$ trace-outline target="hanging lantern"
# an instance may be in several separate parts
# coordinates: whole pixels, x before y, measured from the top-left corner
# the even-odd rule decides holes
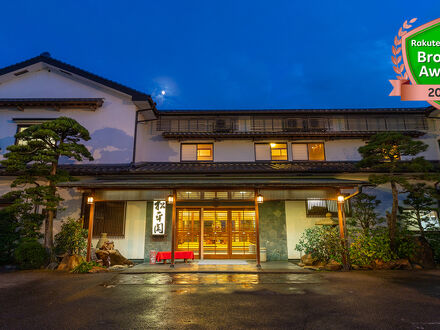
[[[167,198],[167,203],[169,204],[173,204],[174,200],[174,199],[173,195],[169,195]]]

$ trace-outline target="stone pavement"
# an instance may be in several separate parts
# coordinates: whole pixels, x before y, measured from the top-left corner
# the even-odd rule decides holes
[[[289,261],[273,261],[261,263],[261,269],[257,268],[256,265],[255,260],[249,260],[246,265],[240,265],[222,264],[221,259],[217,264],[201,265],[196,261],[186,263],[182,262],[176,262],[175,267],[171,268],[169,263],[167,264],[160,263],[152,264],[145,263],[139,264],[131,268],[126,269],[121,272],[123,274],[133,274],[156,273],[234,273],[257,274],[265,273],[270,274],[281,274],[310,273],[310,270],[304,269]]]

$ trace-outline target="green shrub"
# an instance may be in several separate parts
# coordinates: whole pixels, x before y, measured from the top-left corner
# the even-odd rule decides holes
[[[55,235],[55,253],[58,254],[68,253],[70,255],[76,254],[80,255],[84,255],[86,248],[86,240],[88,231],[85,229],[83,229],[82,221],[69,218],[62,224],[61,229],[59,233]]]
[[[425,236],[428,241],[428,242],[433,250],[434,255],[434,259],[437,264],[440,264],[440,231],[427,231],[426,233],[425,231]]]
[[[27,241],[22,241],[19,245],[15,250],[14,254],[15,260],[20,269],[37,269],[42,267],[46,263],[48,259],[48,255],[45,249],[38,241],[34,240],[29,240]]]
[[[396,238],[396,253],[399,259],[409,259],[415,252],[416,246],[414,238],[409,231],[405,230],[401,230],[397,233]]]
[[[0,264],[8,264],[14,262],[14,251],[21,241],[30,240],[36,240],[42,237],[42,236],[39,230],[43,219],[42,215],[34,213],[18,212],[18,207],[10,206],[0,210]]]
[[[8,264],[14,262],[14,251],[18,244],[19,239],[20,235],[17,229],[18,225],[16,219],[12,213],[12,212],[5,210],[0,210],[0,264]]]
[[[351,263],[361,266],[366,266],[371,264],[375,260],[380,260],[386,262],[397,259],[398,255],[393,252],[391,248],[390,240],[387,228],[380,227],[372,229],[366,232],[358,230],[359,231],[350,231],[352,242],[349,248],[350,259]]]
[[[341,262],[343,249],[339,235],[339,226],[315,226],[305,230],[295,248],[296,250],[306,254],[310,254],[319,261],[326,262],[331,259],[336,261]]]
[[[94,267],[101,267],[103,266],[99,264],[94,261],[92,261],[88,262],[84,261],[76,267],[70,272],[75,273],[87,273]]]

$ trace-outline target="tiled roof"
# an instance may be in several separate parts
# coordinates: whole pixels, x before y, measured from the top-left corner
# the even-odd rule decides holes
[[[353,172],[358,172],[363,171],[356,168],[355,162],[323,161],[325,162],[298,161],[296,162],[151,162],[139,163],[135,165],[121,164],[99,165],[100,164],[70,165],[61,165],[60,167],[70,171],[72,175],[104,175],[127,174],[229,174],[233,174],[248,173],[246,174],[270,173],[274,174],[279,173],[330,173]]]
[[[210,110],[204,109],[184,109],[158,110],[159,116],[176,115],[210,115],[214,116],[223,115],[275,115],[273,114],[282,115],[292,115],[316,113],[331,114],[394,114],[406,113],[409,114],[427,114],[435,109],[430,105],[429,107],[405,108],[353,108],[331,109],[234,109],[214,109]]]
[[[90,108],[95,109],[102,106],[103,102],[103,98],[0,98],[0,107],[16,107],[20,108],[29,107],[38,107],[42,106],[53,107],[59,108],[57,107],[85,108]]]
[[[380,131],[299,131],[297,132],[163,132],[162,135],[164,138],[177,139],[190,139],[195,138],[199,139],[226,138],[260,138],[283,137],[285,138],[292,137],[333,138],[349,138],[353,137],[360,138],[368,138],[375,134],[380,133]],[[419,131],[397,131],[409,136],[418,137],[423,135],[426,133]]]
[[[127,176],[148,175],[190,175],[203,175],[207,174],[220,175],[236,174],[241,175],[250,174],[248,175],[261,174],[282,175],[295,174],[299,175],[304,174],[348,173],[365,172],[372,172],[368,169],[363,169],[357,168],[355,161],[295,161],[293,162],[150,162],[138,163],[134,165],[130,164],[86,164],[60,165],[60,168],[67,170],[73,175],[79,176],[110,175],[122,175]],[[0,176],[10,175],[4,169],[0,167]],[[439,162],[432,161],[433,165],[438,169]]]
[[[355,166],[355,162],[331,162],[327,161],[323,162],[298,161],[296,162],[204,162],[187,162],[149,163],[137,164],[133,171],[136,173],[195,173],[199,174],[208,173],[297,173],[312,173],[351,172],[359,171]]]
[[[49,53],[43,53],[40,55],[32,58],[0,69],[0,75],[7,74],[14,71],[22,69],[29,66],[37,63],[42,62],[83,77],[90,80],[118,91],[131,96],[133,101],[148,101],[153,109],[155,107],[154,103],[150,95],[144,93],[131,88],[116,82],[99,76],[90,72],[81,69],[61,61],[55,59],[51,57]]]

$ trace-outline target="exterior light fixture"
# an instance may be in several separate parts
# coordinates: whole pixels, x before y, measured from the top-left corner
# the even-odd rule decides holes
[[[94,197],[92,196],[88,196],[87,199],[87,204],[94,204]]]
[[[263,203],[264,199],[263,195],[259,194],[257,196],[257,203]]]
[[[337,198],[338,203],[343,203],[345,201],[345,197],[343,195],[339,195]]]
[[[273,149],[276,145],[276,143],[270,143],[270,145]]]
[[[174,199],[173,195],[169,195],[167,198],[167,203],[169,204],[173,204],[174,200]]]

